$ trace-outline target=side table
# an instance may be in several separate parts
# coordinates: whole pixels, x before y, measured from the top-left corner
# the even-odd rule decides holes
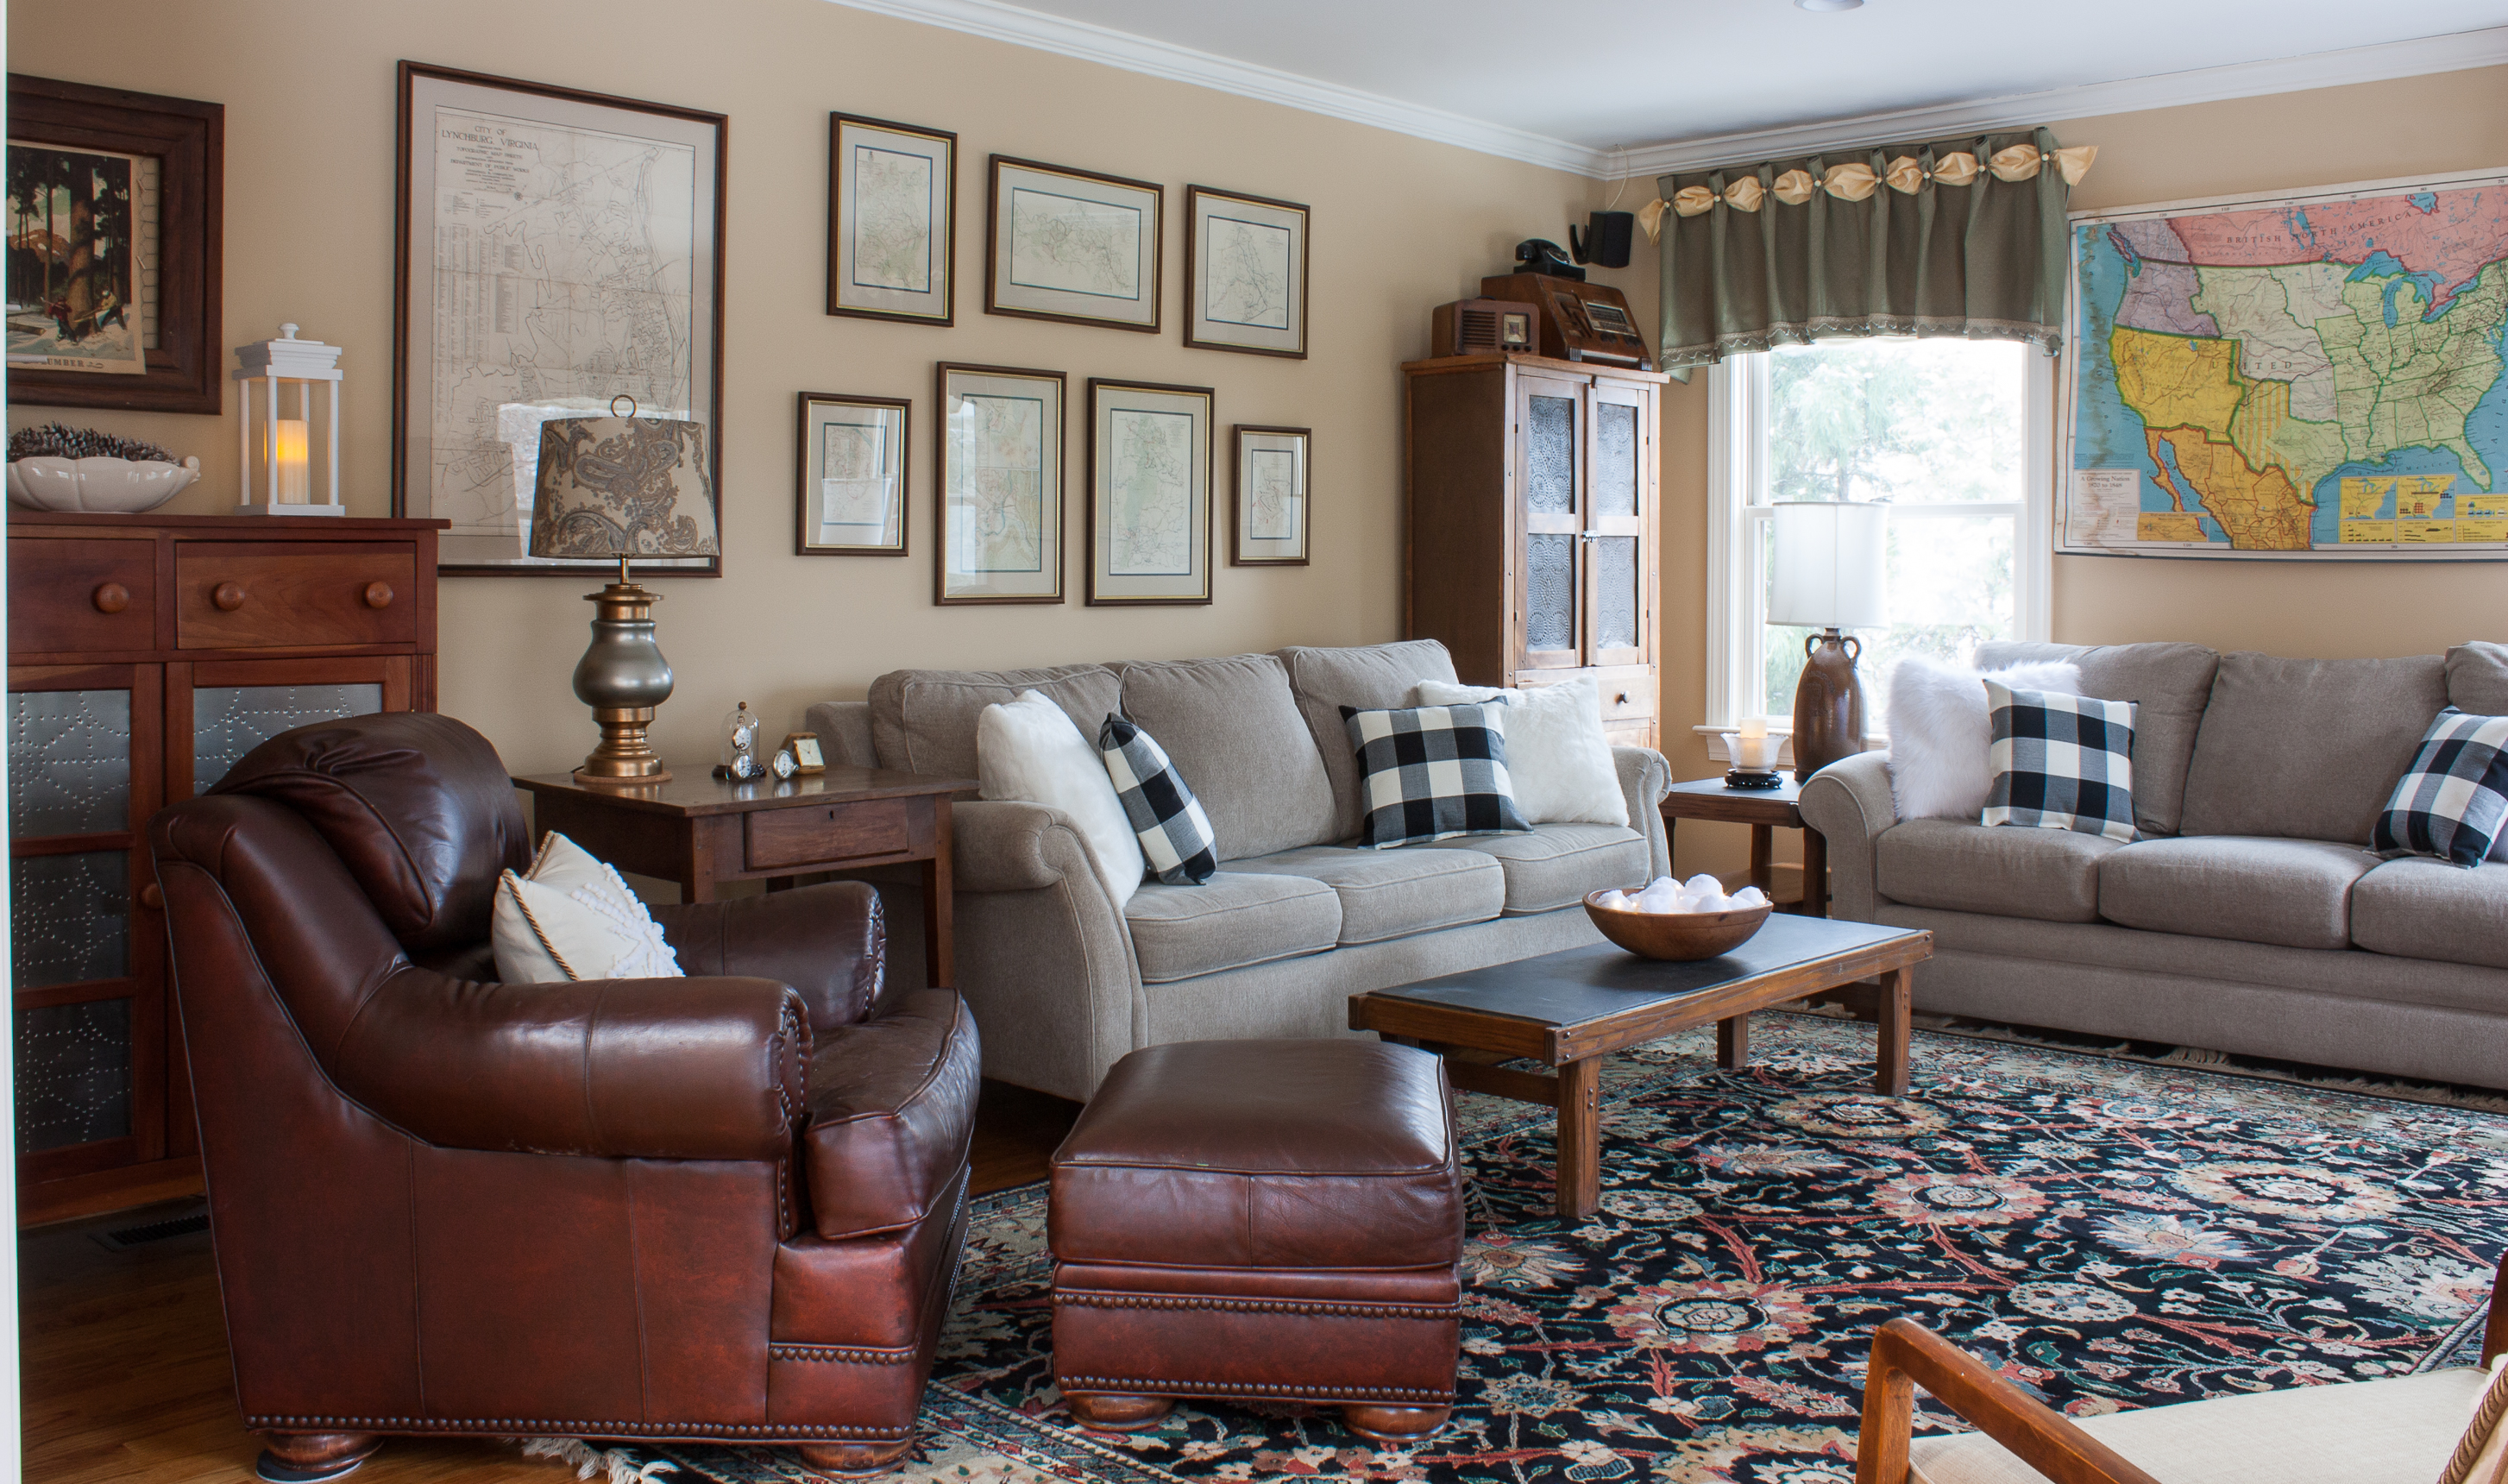
[[[977,787],[974,781],[852,766],[830,766],[825,772],[785,781],[724,782],[695,771],[662,784],[631,788],[588,786],[570,773],[513,778],[515,786],[534,795],[535,829],[559,832],[620,870],[678,883],[688,903],[713,901],[720,882],[758,879],[773,883],[801,874],[920,861],[927,971],[934,986],[951,986],[955,975],[952,957],[951,795]]]
[[[1801,830],[1804,889],[1799,910],[1804,915],[1826,916],[1827,891],[1825,837],[1804,823],[1799,808],[1800,785],[1789,771],[1780,771],[1777,789],[1744,790],[1729,787],[1719,778],[1675,783],[1660,804],[1669,851],[1676,821],[1681,819],[1748,824],[1752,829],[1750,882],[1767,891],[1772,879],[1772,830],[1779,827]]]

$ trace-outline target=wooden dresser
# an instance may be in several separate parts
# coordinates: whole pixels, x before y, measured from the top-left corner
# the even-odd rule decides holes
[[[295,725],[372,711],[434,709],[438,520],[77,515],[11,510],[9,522],[9,777],[17,1147],[21,1226],[116,1209],[198,1191],[201,1166],[168,983],[165,927],[143,830],[160,806],[203,791],[256,743]]]
[[[1405,634],[1444,642],[1464,684],[1525,687],[1589,676],[1597,682],[1606,730],[1615,744],[1654,747],[1658,722],[1659,395],[1667,376],[1511,352],[1440,357],[1405,364]]]

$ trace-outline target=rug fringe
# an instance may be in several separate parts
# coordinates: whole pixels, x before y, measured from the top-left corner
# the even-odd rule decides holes
[[[508,1438],[504,1441],[518,1444],[526,1457],[551,1458],[575,1466],[576,1479],[588,1480],[605,1475],[609,1484],[649,1484],[657,1474],[679,1472],[679,1465],[666,1459],[654,1458],[639,1465],[630,1450],[598,1448],[576,1437],[537,1436],[526,1438]]]

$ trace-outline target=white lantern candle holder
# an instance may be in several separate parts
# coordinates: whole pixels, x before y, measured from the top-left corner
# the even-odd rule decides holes
[[[240,449],[241,503],[235,508],[238,515],[336,516],[344,514],[339,486],[341,371],[335,366],[342,348],[297,338],[297,324],[282,324],[280,337],[235,349],[240,366],[230,374],[240,387]],[[324,502],[313,501],[310,459],[314,422],[314,389],[316,382],[329,384],[326,427],[327,479]],[[282,417],[282,388],[296,389],[296,417]],[[256,421],[252,390],[255,382],[265,385],[264,405]],[[255,459],[255,422],[261,428],[259,468]]]

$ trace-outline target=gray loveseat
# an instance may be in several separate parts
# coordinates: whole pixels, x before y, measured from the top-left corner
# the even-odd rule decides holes
[[[1633,827],[1547,823],[1525,835],[1475,836],[1387,851],[1346,848],[1360,827],[1358,774],[1338,707],[1407,707],[1419,681],[1456,679],[1443,645],[1417,641],[1349,649],[1302,649],[1200,660],[1073,666],[1019,672],[900,671],[879,678],[866,701],[814,704],[806,717],[833,761],[974,778],[979,712],[1032,687],[1055,700],[1092,742],[1107,713],[1122,710],[1160,742],[1201,802],[1216,835],[1221,872],[1202,886],[1143,885],[1119,914],[1068,816],[1038,803],[961,800],[952,811],[956,979],[983,1032],[987,1077],[1084,1100],[1119,1057],[1143,1046],[1204,1039],[1346,1034],[1348,994],[1601,941],[1579,906],[1588,891],[1638,884],[1669,869],[1658,804],[1670,782],[1665,759],[1649,749],[1612,749]]]
[[[2071,832],[1896,818],[1886,755],[1869,753],[1824,768],[1802,790],[1802,815],[1826,837],[1834,916],[1932,930],[1936,953],[1915,976],[1918,1010],[2485,1086],[2508,1088],[2508,863],[2466,870],[2426,858],[2382,859],[2369,849],[2374,823],[2441,707],[2508,716],[2508,649],[2487,643],[2413,658],[2311,661],[2165,643],[2095,648],[1998,643],[1979,649],[1981,668],[2046,658],[2078,662],[2084,695],[2139,702],[2133,762],[2138,839],[2128,844]]]

